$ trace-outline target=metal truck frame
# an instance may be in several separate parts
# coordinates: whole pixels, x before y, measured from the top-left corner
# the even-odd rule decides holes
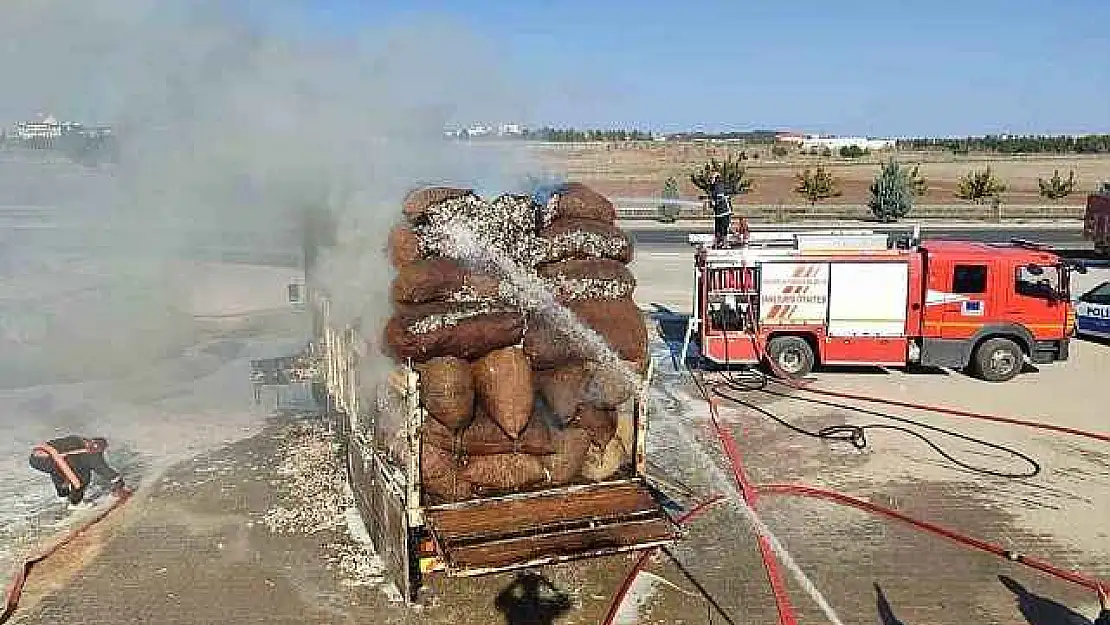
[[[428,415],[421,404],[418,372],[410,365],[395,366],[373,402],[367,401],[359,374],[366,347],[356,327],[334,325],[328,299],[317,291],[312,302],[329,413],[336,417],[344,443],[347,468],[356,503],[377,551],[407,603],[415,602],[423,576],[436,573],[465,577],[649,548],[671,543],[679,538],[679,529],[660,504],[661,495],[649,484],[646,473],[647,393],[651,372],[651,366],[630,406],[634,419],[632,460],[623,477],[600,483],[578,484],[440,505],[428,505],[421,489],[420,470],[421,426]],[[401,424],[395,440],[384,440],[388,433],[378,423],[388,416]]]

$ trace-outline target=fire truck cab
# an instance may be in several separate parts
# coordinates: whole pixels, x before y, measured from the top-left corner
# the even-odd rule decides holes
[[[1019,374],[1027,360],[1037,365],[1066,360],[1074,319],[1069,292],[1069,270],[1056,254],[1024,241],[1004,244],[961,241],[892,240],[891,235],[866,231],[833,231],[800,233],[760,232],[727,249],[713,248],[706,234],[689,236],[695,247],[695,303],[688,339],[696,331],[703,357],[716,364],[766,364],[778,375],[801,378],[818,365],[926,366],[965,369],[987,381],[1006,381]]]

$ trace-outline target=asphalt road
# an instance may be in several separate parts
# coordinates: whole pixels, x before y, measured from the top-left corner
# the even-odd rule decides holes
[[[1002,228],[947,228],[941,227],[935,228],[923,227],[921,233],[923,239],[957,239],[987,242],[1007,242],[1014,238],[1024,239],[1044,244],[1060,250],[1086,250],[1091,248],[1090,243],[1084,240],[1080,229],[1051,229],[1015,226]],[[645,229],[630,226],[625,229],[638,249],[682,247],[688,245],[688,235],[695,232],[710,233],[712,228],[700,228],[694,229],[681,227],[662,229],[657,228]],[[905,228],[869,227],[865,228],[878,232],[906,232]]]

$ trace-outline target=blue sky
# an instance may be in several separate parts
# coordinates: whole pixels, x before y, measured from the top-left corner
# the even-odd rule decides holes
[[[1110,132],[1110,0],[933,0],[926,2],[859,0],[797,0],[786,2],[621,0],[518,2],[409,0],[305,0],[305,23],[325,34],[431,18],[452,21],[492,48],[503,70],[532,103],[521,115],[526,123],[602,127],[640,127],[667,131],[791,128],[803,131],[891,136],[1002,133]]]

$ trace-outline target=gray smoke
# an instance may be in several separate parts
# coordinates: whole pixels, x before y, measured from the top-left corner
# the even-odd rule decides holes
[[[298,230],[303,208],[325,206],[338,217],[341,245],[324,263],[324,275],[343,318],[365,317],[369,328],[386,314],[385,294],[390,274],[382,249],[404,193],[416,185],[438,183],[476,185],[481,191],[515,190],[535,166],[517,146],[467,146],[442,140],[444,124],[519,119],[525,112],[521,89],[498,69],[496,47],[435,16],[414,16],[401,23],[367,17],[368,28],[338,36],[299,18],[297,4],[163,0],[12,0],[5,3],[0,22],[0,121],[5,125],[47,112],[60,119],[110,123],[120,141],[119,164],[80,174],[47,171],[28,176],[26,166],[0,162],[0,204],[48,203],[73,224],[76,251],[71,259],[40,267],[74,293],[63,302],[23,296],[4,317],[4,371],[22,371],[25,379],[73,379],[120,370],[170,354],[193,338],[194,327],[177,259],[217,256],[231,246],[245,256],[294,252],[302,239]],[[23,257],[0,265],[11,276],[31,262]]]

